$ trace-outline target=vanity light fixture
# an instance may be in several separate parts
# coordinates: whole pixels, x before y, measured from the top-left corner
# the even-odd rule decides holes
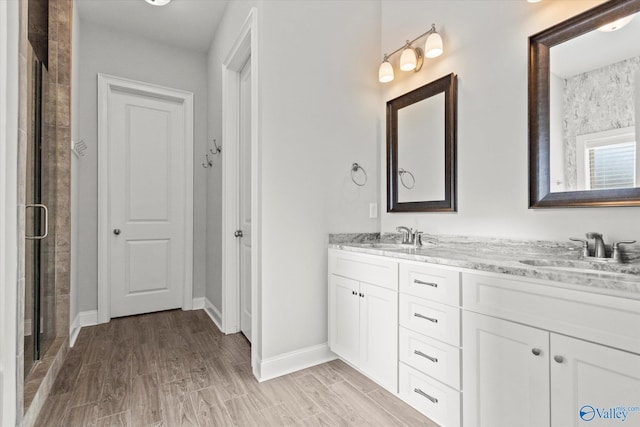
[[[379,82],[384,83],[391,82],[394,78],[394,73],[393,68],[389,60],[390,57],[399,52],[402,51],[400,59],[400,69],[403,71],[413,71],[417,72],[422,68],[424,57],[433,58],[440,56],[443,52],[443,43],[440,34],[436,31],[435,24],[432,24],[431,28],[426,32],[417,37],[411,41],[407,40],[404,46],[395,50],[390,54],[385,54],[382,62],[379,68]],[[426,35],[427,37],[424,50],[419,47],[414,47],[413,44]]]
[[[628,24],[636,16],[633,14],[628,16],[621,18],[603,26],[598,28],[599,31],[604,32],[611,32],[616,31],[622,28]]]
[[[172,1],[170,0],[144,0],[149,4],[150,4],[154,6],[164,6],[170,3]]]

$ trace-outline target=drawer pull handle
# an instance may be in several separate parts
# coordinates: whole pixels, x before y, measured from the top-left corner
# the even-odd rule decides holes
[[[414,313],[414,316],[418,318],[424,319],[434,323],[438,323],[438,319],[425,316],[419,313]]]
[[[438,403],[438,399],[429,395],[418,388],[414,388],[414,392],[426,398],[432,402],[433,403]]]
[[[436,288],[438,287],[438,284],[436,283],[422,281],[418,279],[414,279],[414,283],[419,284],[430,286]]]
[[[434,363],[438,363],[438,359],[434,357],[428,355],[418,350],[414,350],[414,354],[425,358],[429,360]]]

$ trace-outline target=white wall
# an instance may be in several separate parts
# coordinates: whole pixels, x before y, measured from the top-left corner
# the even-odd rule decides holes
[[[380,126],[378,122],[379,91],[377,79],[380,9],[378,1],[327,2],[323,1],[275,1],[257,2],[259,21],[260,120],[262,207],[262,360],[326,342],[327,338],[327,238],[329,232],[376,231],[379,227],[378,219],[369,219],[369,202],[377,202],[379,188],[376,168],[379,161]],[[231,2],[212,45],[209,58],[210,96],[210,137],[221,136],[221,103],[220,66],[254,2]],[[220,309],[220,231],[211,227],[209,235],[209,260],[207,297]],[[216,162],[209,181],[210,224],[220,227],[220,162]],[[353,162],[361,163],[368,175],[368,185],[358,188],[350,179],[350,167]]]
[[[377,200],[376,149],[379,143],[378,108],[380,102],[377,79],[380,10],[379,1],[360,1],[338,2],[314,1],[266,1],[262,9],[260,78],[262,94],[262,225],[262,290],[263,360],[287,352],[327,342],[327,234],[331,232],[378,231],[378,220],[368,218],[369,203]],[[359,162],[368,173],[369,181],[365,187],[358,187],[350,180],[350,165]]]
[[[459,75],[458,120],[458,212],[453,214],[382,214],[382,231],[393,231],[398,224],[416,227],[428,233],[565,240],[570,236],[580,236],[589,231],[601,231],[608,242],[626,238],[640,238],[639,208],[587,208],[536,210],[528,210],[527,85],[528,37],[601,2],[558,0],[531,4],[524,1],[418,1],[382,0],[382,41],[380,54],[400,47],[405,39],[423,33],[433,21],[441,29],[445,47],[444,55],[434,60],[428,60],[420,73],[404,73],[395,81],[383,86],[383,102],[451,72]],[[381,201],[385,198],[383,187],[380,193]],[[381,106],[380,117],[385,117]]]
[[[18,331],[23,329],[17,325],[18,318],[17,309],[19,298],[17,294],[18,274],[18,231],[17,180],[18,137],[18,47],[20,14],[18,2],[0,2],[0,344],[0,426],[16,425],[18,399],[16,395],[18,377],[17,348],[18,339],[22,339]]]
[[[78,165],[78,196],[79,200],[77,225],[79,238],[77,263],[78,272],[79,311],[97,310],[97,76],[98,72],[193,92],[195,108],[194,147],[194,297],[204,297],[206,246],[206,187],[207,171],[200,166],[204,159],[207,143],[207,93],[206,54],[162,45],[139,37],[111,31],[93,24],[80,22],[79,69],[79,112],[73,119],[79,126],[77,138],[84,139],[88,147]]]

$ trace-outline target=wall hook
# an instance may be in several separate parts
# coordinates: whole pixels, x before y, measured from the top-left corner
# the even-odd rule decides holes
[[[222,147],[217,145],[216,140],[214,137],[213,141],[213,145],[214,143],[215,150],[211,149],[208,150],[212,153],[211,154],[215,155],[222,152]]]
[[[222,149],[222,147],[217,145],[216,140],[214,137],[213,142],[215,149],[213,149],[209,148],[209,153],[205,154],[206,159],[206,163],[202,163],[202,167],[206,169],[211,168],[213,164],[213,160],[209,158],[209,154],[214,155],[221,153]]]
[[[206,169],[211,168],[213,164],[212,160],[210,159],[209,158],[209,154],[205,154],[206,160],[206,162],[202,163],[202,167]]]

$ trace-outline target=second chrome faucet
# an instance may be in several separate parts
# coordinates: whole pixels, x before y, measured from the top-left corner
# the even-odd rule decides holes
[[[569,238],[573,241],[577,241],[582,243],[582,257],[588,260],[622,262],[622,258],[620,249],[620,245],[625,244],[632,244],[636,242],[635,240],[630,240],[614,242],[612,245],[612,250],[610,259],[606,255],[606,247],[601,233],[593,232],[589,232],[584,236],[588,239],[594,239],[594,250],[592,256],[589,250],[589,244],[588,240],[576,238]]]

